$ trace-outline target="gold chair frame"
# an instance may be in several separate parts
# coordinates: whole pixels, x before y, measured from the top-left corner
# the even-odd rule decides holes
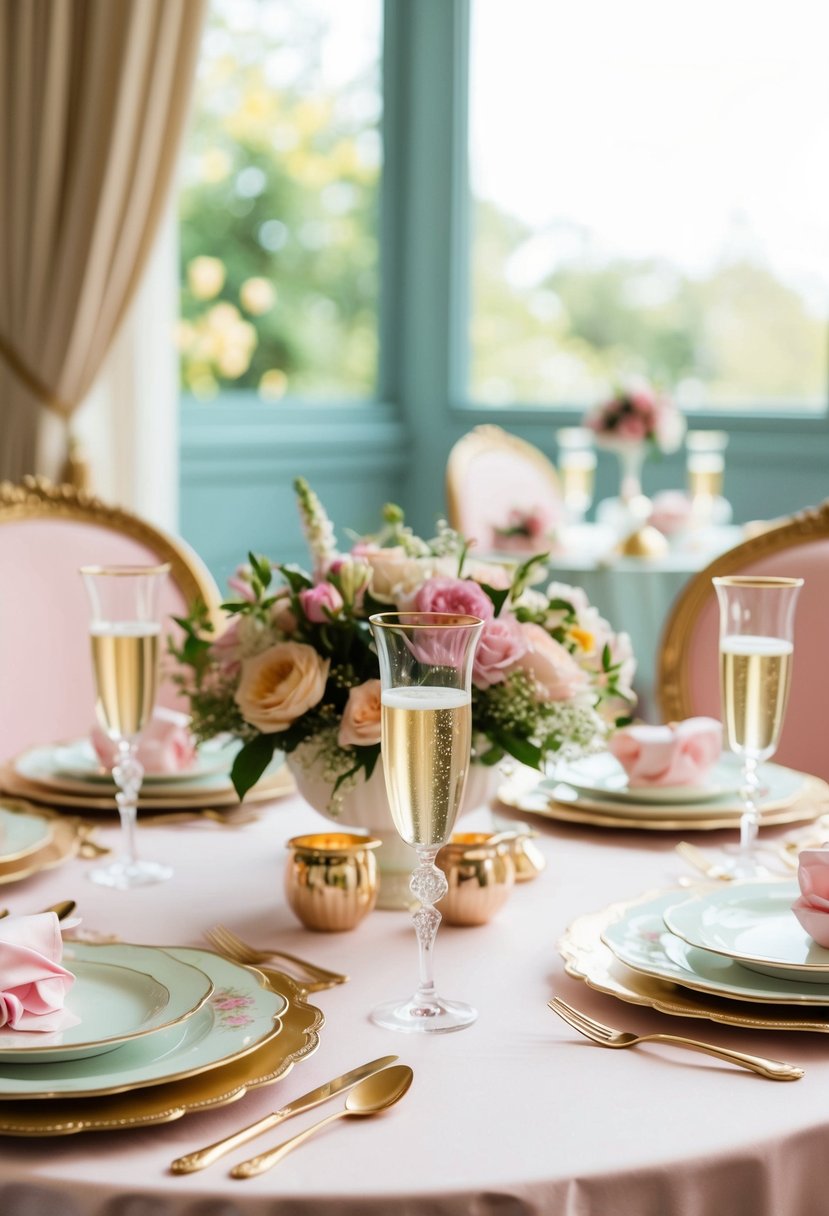
[[[56,484],[42,477],[26,476],[22,483],[0,482],[0,524],[19,520],[56,519],[91,524],[127,536],[150,549],[161,561],[170,563],[170,575],[191,607],[199,598],[204,602],[215,624],[219,617],[220,592],[209,570],[191,547],[123,508],[110,505],[91,495],[66,484]]]
[[[481,424],[460,438],[451,449],[447,463],[445,481],[448,523],[455,529],[459,529],[461,518],[460,502],[461,490],[465,475],[476,457],[485,452],[505,449],[513,452],[522,459],[531,463],[541,472],[549,483],[551,490],[557,497],[561,497],[561,486],[555,466],[542,451],[531,443],[492,424]]]
[[[664,721],[678,721],[694,713],[690,699],[689,676],[685,645],[704,605],[714,593],[711,578],[736,574],[757,561],[780,552],[829,537],[829,498],[817,507],[806,509],[750,538],[724,553],[690,579],[675,601],[663,630],[659,654],[658,695]]]

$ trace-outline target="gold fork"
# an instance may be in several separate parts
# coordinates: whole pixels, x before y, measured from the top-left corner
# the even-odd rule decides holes
[[[658,1042],[671,1044],[706,1053],[750,1070],[769,1079],[781,1081],[798,1080],[804,1075],[804,1070],[794,1065],[720,1047],[716,1045],[670,1034],[657,1033],[641,1035],[614,1029],[575,1009],[559,998],[553,997],[547,1006],[575,1030],[599,1045],[611,1048],[624,1048],[647,1042]]]
[[[243,964],[257,966],[279,959],[286,961],[305,971],[311,982],[301,981],[308,992],[316,991],[348,982],[349,976],[328,970],[299,957],[276,949],[261,949],[250,946],[224,925],[217,925],[205,932],[205,937],[225,956]]]

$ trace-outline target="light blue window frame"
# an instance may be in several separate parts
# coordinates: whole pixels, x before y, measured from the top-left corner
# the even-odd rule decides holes
[[[377,401],[321,407],[312,404],[268,406],[236,393],[208,406],[182,403],[182,530],[223,578],[241,544],[293,560],[302,559],[302,542],[295,524],[290,480],[301,472],[321,491],[337,523],[360,530],[374,527],[378,506],[388,499],[402,502],[417,529],[429,531],[444,507],[444,467],[451,444],[480,421],[496,422],[555,455],[554,429],[579,421],[577,410],[531,406],[489,407],[468,400],[468,227],[467,124],[470,0],[386,0],[384,12],[384,160],[380,223],[381,254],[380,353]],[[700,412],[689,415],[689,426],[723,428],[730,432],[726,487],[738,519],[776,516],[829,496],[829,413],[744,416]],[[682,453],[647,467],[646,492],[683,483]],[[598,496],[615,492],[616,471],[612,458],[601,454]],[[521,32],[517,27],[515,45],[504,52],[519,54]]]

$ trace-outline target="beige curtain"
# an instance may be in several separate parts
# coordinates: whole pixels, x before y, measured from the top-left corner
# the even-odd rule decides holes
[[[46,410],[68,419],[90,389],[140,279],[173,176],[197,58],[205,0],[0,0],[0,478],[19,479],[28,472],[53,472],[37,467],[38,441]]]

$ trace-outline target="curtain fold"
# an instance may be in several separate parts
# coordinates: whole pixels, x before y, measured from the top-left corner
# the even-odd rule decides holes
[[[67,420],[88,393],[129,306],[147,260],[172,181],[195,71],[206,0],[0,0],[0,478],[19,480],[26,473],[55,471],[37,466],[45,410],[59,415]]]

